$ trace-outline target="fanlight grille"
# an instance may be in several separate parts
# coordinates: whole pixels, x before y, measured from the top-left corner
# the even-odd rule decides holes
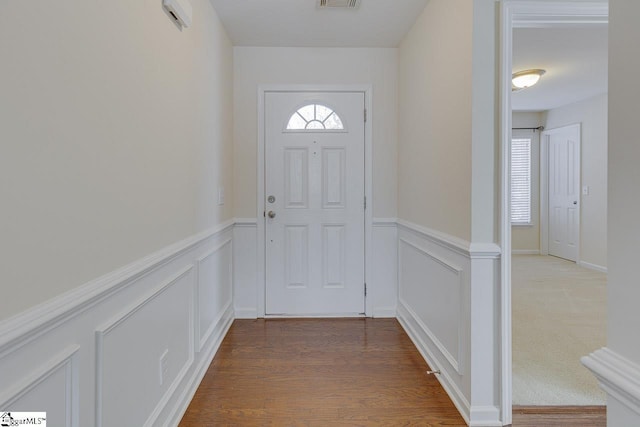
[[[360,4],[360,0],[318,0],[318,8],[345,8],[352,9],[357,8]]]

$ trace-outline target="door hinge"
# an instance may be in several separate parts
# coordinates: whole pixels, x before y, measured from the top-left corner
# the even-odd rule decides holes
[[[266,218],[266,211],[263,211],[263,217]]]
[[[364,122],[367,122],[367,109],[364,109]]]
[[[365,195],[364,200],[364,208],[366,211],[367,205],[367,199]]]
[[[367,285],[365,281],[364,286],[364,295],[366,298],[367,294]]]

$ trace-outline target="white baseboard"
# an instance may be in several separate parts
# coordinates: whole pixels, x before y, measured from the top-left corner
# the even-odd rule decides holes
[[[608,271],[607,267],[602,266],[584,261],[579,261],[578,264],[579,266],[606,274]]]
[[[238,319],[257,319],[258,317],[258,313],[256,308],[235,308],[235,318]]]
[[[512,249],[512,255],[540,255],[540,250],[538,249]]]
[[[391,307],[387,308],[377,307],[379,308],[374,308],[372,314],[371,312],[371,317],[376,318],[396,318],[397,311],[397,307]]]
[[[640,365],[634,363],[610,349],[605,347],[581,359],[582,364],[588,368],[597,378],[601,387],[608,395],[610,399],[614,399],[632,411],[635,415],[637,421],[632,425],[640,425]]]

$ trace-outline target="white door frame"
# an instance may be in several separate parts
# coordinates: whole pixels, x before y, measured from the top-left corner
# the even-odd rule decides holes
[[[513,44],[512,29],[521,27],[546,28],[567,25],[601,25],[608,22],[608,2],[596,2],[568,1],[562,2],[503,0],[501,5],[500,28],[500,112],[501,130],[500,229],[500,242],[502,250],[501,269],[501,317],[500,321],[501,335],[501,397],[502,419],[504,426],[512,423],[512,378],[511,293],[511,234],[510,211],[510,173],[512,113],[511,98],[512,52]]]
[[[581,158],[582,141],[581,140],[581,124],[573,124],[557,128],[545,130],[541,133],[540,140],[540,214],[540,255],[549,255],[549,134],[555,130],[567,127],[578,127],[579,143],[578,150],[579,154],[578,161],[580,165],[578,173],[581,178],[582,163]],[[576,263],[579,263],[580,257],[580,248],[581,234],[580,221],[582,200],[580,200],[577,206],[578,214],[578,229]],[[579,183],[579,189],[578,194],[581,194],[581,179],[577,179]]]
[[[257,106],[258,119],[257,182],[257,209],[256,213],[257,223],[257,312],[258,318],[265,317],[266,287],[266,255],[265,251],[266,237],[266,231],[264,214],[265,208],[265,94],[271,92],[359,92],[364,94],[367,117],[365,125],[365,195],[367,202],[365,213],[365,284],[370,276],[371,264],[370,260],[372,235],[373,211],[372,207],[373,197],[372,185],[373,181],[372,164],[372,120],[373,116],[372,105],[372,85],[313,85],[307,84],[305,85],[262,85],[258,87]],[[372,311],[370,299],[365,296],[365,316],[369,316]]]

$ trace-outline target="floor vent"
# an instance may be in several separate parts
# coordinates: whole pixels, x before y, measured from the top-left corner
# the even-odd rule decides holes
[[[361,0],[318,0],[318,8],[341,8],[354,9],[359,7]]]

